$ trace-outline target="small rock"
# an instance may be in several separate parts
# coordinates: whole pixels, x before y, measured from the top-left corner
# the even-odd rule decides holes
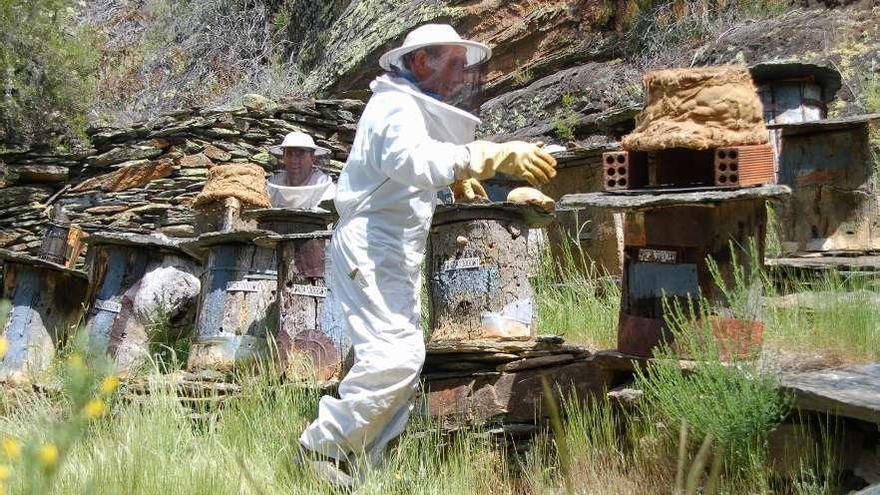
[[[252,112],[267,114],[274,113],[278,106],[275,102],[259,94],[247,94],[242,97],[242,105],[247,109]]]
[[[269,163],[274,163],[274,158],[269,153],[265,152],[261,152],[251,157],[252,161],[264,166],[271,164]]]
[[[184,168],[210,168],[215,164],[203,153],[198,153],[194,155],[185,156],[178,161],[179,165]]]
[[[229,153],[213,145],[209,145],[204,148],[203,154],[212,160],[216,162],[224,162],[229,161],[232,157]]]

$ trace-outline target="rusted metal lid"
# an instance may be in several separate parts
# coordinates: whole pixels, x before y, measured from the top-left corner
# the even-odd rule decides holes
[[[503,202],[501,203],[473,204],[448,204],[438,205],[435,209],[432,226],[437,226],[452,223],[479,220],[516,221],[525,223],[530,227],[541,227],[550,223],[554,219],[553,215],[536,206]]]
[[[83,271],[69,268],[56,263],[39,258],[23,253],[12,251],[5,249],[0,249],[0,260],[9,263],[15,263],[32,267],[48,269],[54,271],[63,273],[83,279],[88,280],[87,274]]]

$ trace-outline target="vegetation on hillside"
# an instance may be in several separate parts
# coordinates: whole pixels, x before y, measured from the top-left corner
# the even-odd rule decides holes
[[[36,140],[42,142],[55,142],[66,141],[80,133],[93,102],[97,54],[95,34],[90,28],[76,25],[78,2],[71,0],[0,0],[0,79],[3,93],[0,102],[0,143],[7,145],[26,144]]]

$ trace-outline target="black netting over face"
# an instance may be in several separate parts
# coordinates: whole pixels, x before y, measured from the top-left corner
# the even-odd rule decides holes
[[[485,69],[486,63],[467,66],[467,50],[460,46],[437,46],[417,50],[404,57],[404,68],[399,69],[396,75],[404,77],[415,83],[424,93],[446,103],[470,112],[477,110],[482,102]]]

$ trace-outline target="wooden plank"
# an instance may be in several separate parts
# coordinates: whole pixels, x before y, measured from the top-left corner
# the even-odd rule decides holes
[[[876,271],[880,270],[880,255],[863,255],[861,256],[811,256],[772,258],[765,259],[765,264],[770,267],[783,269],[788,268],[820,270],[863,271]]]

